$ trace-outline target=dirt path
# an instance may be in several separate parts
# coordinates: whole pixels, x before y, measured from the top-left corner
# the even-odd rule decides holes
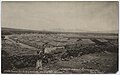
[[[9,36],[6,36],[6,39],[17,45],[19,45],[25,48],[27,48],[35,50],[40,50],[36,48],[23,43],[18,42],[18,43],[15,41],[9,38]]]

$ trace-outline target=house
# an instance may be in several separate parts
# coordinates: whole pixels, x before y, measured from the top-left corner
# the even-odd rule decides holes
[[[96,39],[100,42],[104,42],[104,43],[109,41],[105,39]]]
[[[53,42],[49,42],[48,44],[54,47],[59,47],[67,45],[67,43],[66,42],[62,43],[64,42],[59,42],[51,41]]]
[[[98,45],[105,45],[108,41],[109,40],[101,39],[92,39],[92,41],[93,41]]]
[[[93,40],[87,39],[82,39],[78,41],[77,44],[79,46],[88,46],[95,45],[95,42],[91,41]]]
[[[62,52],[65,48],[62,46],[60,47],[46,47],[45,49],[45,53],[48,53],[46,54],[51,53],[49,54],[53,53],[51,54],[58,53]]]

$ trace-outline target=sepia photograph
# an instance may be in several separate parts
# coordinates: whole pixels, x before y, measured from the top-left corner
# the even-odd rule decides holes
[[[117,1],[2,1],[1,4],[1,73],[4,74],[115,74],[118,72],[119,64],[119,40],[118,42],[119,36],[119,2]]]

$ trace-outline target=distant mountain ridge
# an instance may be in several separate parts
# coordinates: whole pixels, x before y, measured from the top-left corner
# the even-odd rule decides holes
[[[106,31],[91,31],[79,29],[65,29],[58,28],[54,29],[49,29],[49,31],[54,31],[67,32],[79,32],[82,33],[80,32],[87,33],[118,33],[120,31],[116,30]],[[45,31],[47,31],[46,29]]]
[[[62,33],[106,33],[104,34],[108,33],[111,34],[109,33],[113,34],[117,34],[119,33],[115,30],[113,31],[103,32],[99,31],[95,31],[89,32],[91,31],[86,31],[78,29],[68,29],[64,30],[66,29],[61,29],[59,28],[46,30],[45,29],[43,30],[37,30],[23,29],[13,28],[1,27],[1,31],[9,31],[13,32],[17,31],[21,31],[34,32],[48,32],[59,33],[57,32]]]

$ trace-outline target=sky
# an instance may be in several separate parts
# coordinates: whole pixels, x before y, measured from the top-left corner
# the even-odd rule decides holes
[[[68,2],[48,2],[50,1],[44,2],[16,2],[12,1],[14,2],[2,2],[2,9],[1,7],[2,15],[2,27],[16,28],[21,29],[39,30],[56,31],[63,31],[80,32],[118,32],[118,2],[80,2],[81,1],[74,2],[76,1]]]

